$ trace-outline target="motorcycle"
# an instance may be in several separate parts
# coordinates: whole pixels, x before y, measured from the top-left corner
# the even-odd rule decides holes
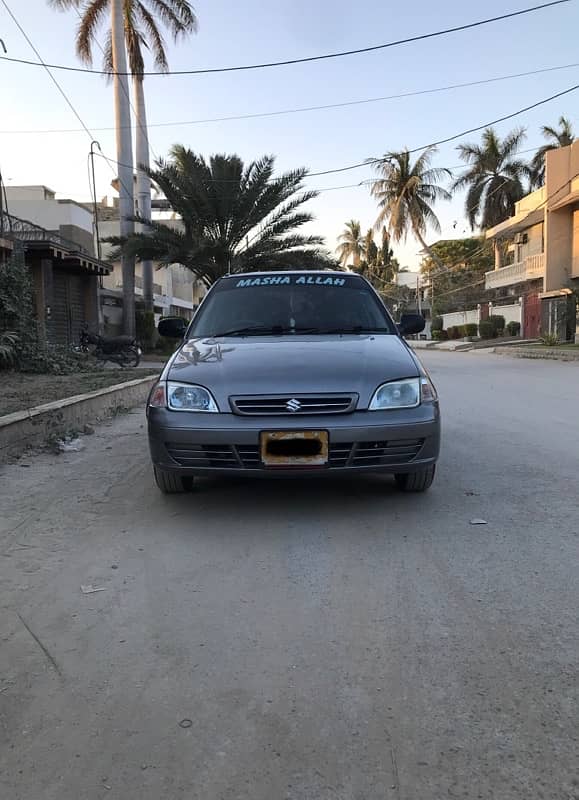
[[[117,363],[121,368],[137,367],[140,362],[142,351],[134,337],[124,335],[109,337],[91,333],[86,325],[81,328],[78,352],[91,353],[98,361]]]

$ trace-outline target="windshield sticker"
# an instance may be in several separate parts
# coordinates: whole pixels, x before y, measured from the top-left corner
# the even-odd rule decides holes
[[[277,286],[290,285],[309,285],[332,286],[346,286],[346,278],[327,276],[329,277],[319,276],[281,276],[268,276],[240,279],[236,284],[236,288],[244,288],[256,286],[268,286],[273,285]]]

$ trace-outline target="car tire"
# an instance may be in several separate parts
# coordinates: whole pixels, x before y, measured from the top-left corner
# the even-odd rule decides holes
[[[189,477],[184,477],[176,473],[170,471],[166,471],[155,466],[153,467],[155,480],[158,487],[163,494],[179,494],[184,493],[192,489],[193,478]]]
[[[401,473],[395,474],[395,479],[398,486],[403,492],[416,493],[423,492],[429,489],[433,482],[435,475],[435,465],[432,465],[423,470],[407,473]]]

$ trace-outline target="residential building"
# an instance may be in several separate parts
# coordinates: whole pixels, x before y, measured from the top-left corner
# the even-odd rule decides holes
[[[485,288],[496,290],[497,298],[510,297],[521,298],[522,308],[523,336],[537,336],[539,331],[556,333],[563,341],[572,338],[576,329],[575,291],[579,290],[579,140],[569,146],[549,151],[546,156],[546,171],[545,186],[527,195],[518,202],[513,216],[487,231],[486,237],[494,241],[498,256],[496,268],[486,274]]]
[[[157,323],[161,316],[175,315],[190,319],[206,292],[206,287],[190,270],[179,264],[172,264],[168,267],[154,264],[154,278],[153,288],[155,316]],[[101,291],[103,312],[103,320],[106,331],[110,333],[120,332],[122,325],[122,274],[120,261],[109,262],[113,246],[105,240],[119,235],[120,230],[118,198],[105,198],[97,205],[98,231],[102,258],[111,264],[111,274],[104,278]],[[169,226],[179,227],[183,223],[171,212],[165,212],[163,205],[156,209],[154,200],[153,217]],[[143,292],[142,264],[137,261],[135,267],[135,292],[137,305],[142,302]]]
[[[44,185],[6,186],[6,198],[9,215],[5,215],[1,238],[5,238],[11,214],[13,228],[27,241],[27,261],[31,262],[40,307],[50,308],[47,331],[55,341],[66,343],[77,340],[81,322],[89,322],[95,328],[102,327],[110,335],[122,332],[122,280],[120,263],[107,263],[112,245],[102,240],[120,234],[118,198],[104,199],[97,205],[98,243],[94,223],[94,205],[67,199],[57,199],[54,191]],[[172,314],[190,318],[206,292],[206,286],[180,264],[154,270],[154,296],[156,317]],[[48,248],[43,256],[48,271],[48,255],[58,244],[61,254],[68,253],[66,259],[56,257],[53,289],[40,292],[40,286],[50,286],[50,279],[40,277],[37,255],[40,241],[45,241]],[[182,222],[159,201],[154,201],[154,215],[169,225],[179,226]],[[142,265],[137,262],[135,280],[136,306],[142,298]],[[5,248],[0,241],[0,250],[6,254],[11,249],[13,240],[7,239]],[[90,291],[86,289],[87,278],[99,275],[99,280],[92,281]],[[72,253],[83,257],[73,266]],[[85,305],[84,296],[90,297],[90,314]],[[90,268],[80,264],[89,261],[93,264]],[[64,280],[64,263],[68,277]],[[100,248],[100,259],[94,256]]]
[[[41,336],[51,343],[67,346],[77,343],[82,325],[99,326],[98,280],[109,273],[110,268],[94,256],[92,233],[92,218],[83,206],[72,201],[58,201],[51,190],[43,186],[21,187],[6,187],[6,204],[10,212],[0,212],[0,261],[20,249],[32,276],[36,311]]]

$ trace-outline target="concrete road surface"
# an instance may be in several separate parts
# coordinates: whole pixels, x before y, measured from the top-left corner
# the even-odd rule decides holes
[[[444,449],[436,486],[425,496],[403,496],[384,478],[323,482],[207,482],[191,496],[164,498],[153,487],[141,412],[122,416],[85,439],[82,453],[28,457],[0,471],[0,798],[11,800],[438,800],[445,798],[575,800],[579,795],[579,365],[517,360],[489,355],[425,353],[425,359],[440,390],[444,412]],[[83,595],[81,585],[104,590]],[[470,526],[473,518],[487,519],[487,525]]]

